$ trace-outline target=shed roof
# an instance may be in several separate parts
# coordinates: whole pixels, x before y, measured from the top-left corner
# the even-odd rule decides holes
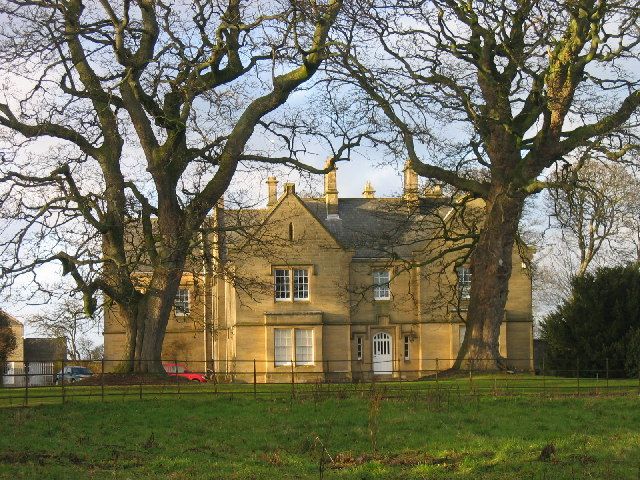
[[[63,336],[56,338],[24,338],[24,358],[26,362],[51,362],[66,359],[67,350],[66,347],[66,340]]]

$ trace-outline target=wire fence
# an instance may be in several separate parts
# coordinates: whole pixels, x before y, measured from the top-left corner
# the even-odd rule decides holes
[[[609,367],[623,363],[605,359],[601,366],[580,369],[580,359],[575,359],[575,368],[554,369],[546,367],[544,360],[536,371],[519,370],[487,371],[468,361],[462,369],[452,370],[454,359],[429,358],[406,361],[365,362],[351,359],[316,362],[279,362],[260,360],[196,361],[189,359],[164,359],[159,362],[140,362],[142,372],[129,372],[122,360],[60,360],[52,362],[35,362],[13,361],[0,366],[0,407],[83,401],[100,401],[123,400],[128,398],[149,399],[166,396],[221,395],[261,398],[295,399],[346,398],[354,396],[368,396],[374,390],[384,398],[445,400],[452,397],[509,396],[579,396],[640,395],[640,376],[631,376],[623,369]],[[533,359],[509,359],[512,364],[534,365]]]

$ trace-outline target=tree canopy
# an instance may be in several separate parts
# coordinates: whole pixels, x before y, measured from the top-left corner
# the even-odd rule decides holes
[[[592,149],[614,160],[622,159],[637,147],[637,112],[640,101],[638,58],[640,41],[638,33],[639,2],[582,0],[568,2],[549,0],[505,0],[498,2],[436,0],[429,2],[403,2],[363,1],[350,4],[351,21],[341,27],[343,51],[334,67],[335,83],[360,100],[360,116],[378,124],[377,145],[386,145],[391,153],[408,157],[415,172],[485,200],[486,218],[471,259],[472,279],[466,333],[456,366],[469,359],[478,367],[495,368],[504,367],[498,351],[499,326],[504,316],[512,252],[526,198],[551,185],[543,178],[548,169],[565,162],[570,155]]]
[[[547,371],[558,370],[560,374],[573,374],[579,367],[582,374],[595,376],[596,371],[602,374],[608,363],[611,374],[636,374],[640,361],[639,351],[640,329],[640,271],[637,264],[627,266],[602,268],[574,279],[572,285],[572,296],[555,311],[544,319],[541,326],[541,338],[546,341],[546,349],[545,362]]]
[[[203,224],[227,189],[241,161],[302,165],[288,147],[288,131],[270,117],[297,89],[310,80],[330,53],[331,31],[342,6],[341,0],[252,2],[237,0],[204,0],[177,5],[151,0],[129,2],[81,0],[57,1],[9,0],[0,2],[0,68],[8,82],[0,100],[3,162],[0,168],[0,199],[2,226],[0,249],[2,287],[9,288],[20,275],[31,275],[41,265],[58,261],[84,298],[86,314],[92,315],[102,294],[127,318],[130,368],[163,371],[159,359],[166,326],[189,253],[203,237]],[[276,156],[260,142],[251,142],[257,130],[277,143],[290,155]],[[133,232],[138,232],[141,241],[133,250],[127,246]],[[331,164],[341,157],[346,147],[336,147]],[[142,263],[148,275],[138,275]]]

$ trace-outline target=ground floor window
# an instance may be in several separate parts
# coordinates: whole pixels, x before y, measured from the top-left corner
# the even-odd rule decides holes
[[[296,329],[295,332],[296,354],[295,360],[297,365],[312,365],[314,361],[313,350],[313,330],[309,329]]]
[[[361,361],[363,358],[363,337],[361,336],[357,336],[356,339],[356,356],[357,360]]]
[[[276,366],[289,365],[294,361],[296,365],[314,365],[313,329],[283,329],[279,328],[274,330],[274,358]]]
[[[404,360],[406,361],[410,360],[410,335],[405,335],[404,338]]]

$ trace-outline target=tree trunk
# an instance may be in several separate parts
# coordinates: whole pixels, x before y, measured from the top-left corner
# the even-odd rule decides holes
[[[467,315],[465,336],[453,368],[472,368],[482,370],[493,370],[505,368],[504,358],[500,357],[498,343],[500,328],[504,315],[508,291],[508,284],[512,270],[512,256],[515,238],[524,205],[525,195],[508,193],[508,187],[500,185],[493,185],[486,202],[486,213],[485,222],[471,260],[471,269],[472,273],[470,299]]]
[[[127,334],[126,370],[130,372],[147,373],[163,373],[162,360],[162,348],[166,329],[173,307],[176,294],[179,287],[185,262],[178,260],[173,268],[165,269],[157,268],[153,273],[147,290],[122,309],[125,318]]]

